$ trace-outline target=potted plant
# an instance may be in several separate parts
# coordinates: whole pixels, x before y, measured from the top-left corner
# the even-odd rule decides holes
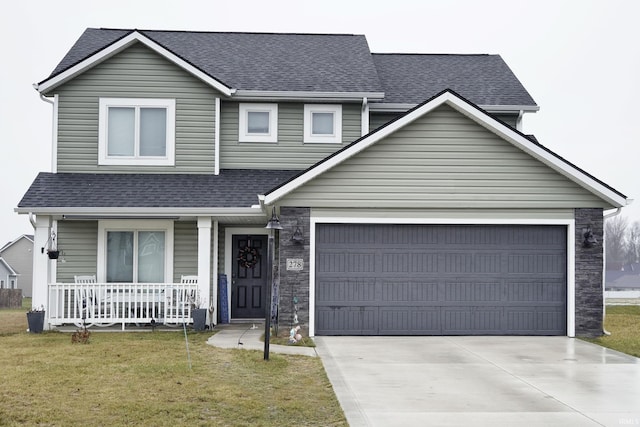
[[[49,249],[47,252],[48,258],[54,260],[59,258],[59,254],[60,252],[59,250],[55,250]]]
[[[45,311],[43,305],[38,308],[33,308],[27,312],[28,327],[29,333],[42,333],[44,327]]]
[[[192,308],[191,313],[193,320],[193,327],[195,331],[203,331],[206,329],[206,325],[207,309],[205,308],[200,308],[201,302],[199,298],[191,298],[191,304]]]

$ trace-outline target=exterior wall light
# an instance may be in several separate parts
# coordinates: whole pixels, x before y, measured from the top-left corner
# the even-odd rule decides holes
[[[583,238],[584,238],[582,246],[586,248],[590,248],[597,244],[597,240],[593,234],[591,227],[592,226],[586,226],[588,227],[582,229],[583,234]]]

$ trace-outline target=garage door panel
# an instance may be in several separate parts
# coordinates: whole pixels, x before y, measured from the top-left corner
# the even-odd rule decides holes
[[[316,300],[318,304],[336,306],[340,305],[345,306],[362,305],[359,303],[368,302],[374,302],[377,300],[376,289],[376,284],[374,280],[360,279],[362,280],[325,280],[318,283],[317,287]],[[349,304],[345,304],[345,301],[349,301]]]
[[[439,299],[439,287],[438,283],[427,283],[417,280],[385,280],[378,281],[380,287],[381,297],[380,305],[384,306],[399,303],[405,305],[415,305],[422,306],[430,302],[437,302]]]
[[[422,252],[416,251],[411,252],[407,251],[393,251],[383,250],[381,253],[381,259],[382,263],[381,268],[383,273],[409,274],[412,275],[416,273],[430,273],[438,271],[438,254],[425,252],[423,248]]]
[[[522,334],[533,335],[564,335],[566,330],[566,226],[434,225],[318,224],[316,232],[316,334],[361,335],[365,334],[402,335]]]
[[[316,312],[317,325],[316,332],[321,335],[378,335],[378,307],[324,307]]]
[[[475,306],[455,309],[443,308],[443,335],[465,335],[477,333],[486,334],[490,335],[503,333],[502,322],[502,313],[503,311],[501,307],[481,307]]]
[[[424,334],[439,335],[442,333],[441,318],[441,307],[381,307],[379,313],[379,325],[380,323],[379,335],[426,335]]]

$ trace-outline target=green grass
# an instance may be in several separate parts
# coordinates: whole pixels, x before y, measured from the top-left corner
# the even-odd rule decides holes
[[[605,329],[611,333],[611,335],[592,339],[586,339],[587,341],[631,355],[636,357],[640,357],[640,306],[607,306],[606,310],[605,325]]]
[[[0,358],[3,362],[0,378],[0,426],[27,425],[56,426],[75,426],[147,425],[160,426],[190,425],[259,426],[347,426],[346,420],[327,378],[319,358],[272,354],[269,361],[264,361],[262,352],[256,351],[219,349],[206,344],[209,333],[188,333],[192,369],[189,368],[183,332],[107,333],[91,333],[89,344],[71,344],[71,334],[48,332],[40,334],[26,334],[26,309],[18,310],[0,310]]]

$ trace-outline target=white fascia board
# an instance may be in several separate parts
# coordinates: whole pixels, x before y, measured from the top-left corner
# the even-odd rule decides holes
[[[169,51],[147,37],[135,31],[128,35],[61,73],[37,85],[37,89],[40,93],[44,93],[64,83],[103,61],[120,52],[127,48],[136,42],[140,42],[193,75],[227,96],[231,96],[235,90],[228,87],[200,70]]]
[[[492,118],[483,111],[476,108],[452,93],[447,91],[425,103],[397,120],[365,137],[297,177],[264,197],[264,203],[270,205],[297,188],[356,154],[372,145],[441,105],[446,104],[473,120],[477,123],[531,155],[556,171],[580,185],[614,206],[627,206],[627,200],[589,176],[542,148],[511,128]]]
[[[264,101],[268,100],[309,101],[353,101],[361,102],[363,98],[371,99],[384,99],[384,92],[324,92],[302,91],[269,91],[247,90],[236,90],[233,96],[234,99],[243,100]]]
[[[491,113],[517,113],[521,111],[526,112],[536,112],[540,110],[540,107],[536,105],[479,105],[479,108]],[[369,107],[371,111],[380,112],[402,112],[407,111],[419,104],[397,103],[382,103],[372,103]]]
[[[216,207],[186,208],[173,207],[169,208],[130,208],[108,207],[99,208],[93,207],[52,207],[30,208],[16,208],[13,210],[19,214],[25,214],[32,213],[36,215],[63,215],[70,218],[75,217],[81,217],[86,218],[93,217],[97,218],[114,217],[138,217],[142,218],[188,216],[226,216],[249,217],[264,217],[264,211],[259,207],[239,207],[235,208],[231,207],[227,208]]]

